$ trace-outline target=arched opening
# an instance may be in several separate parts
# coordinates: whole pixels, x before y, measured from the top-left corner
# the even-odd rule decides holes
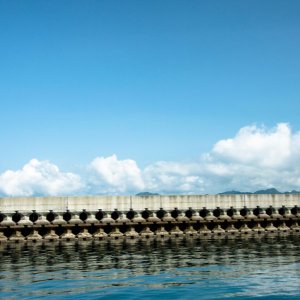
[[[161,219],[165,216],[166,212],[166,211],[161,208],[157,211],[156,215],[157,213],[157,217]]]
[[[208,211],[205,207],[201,210],[200,211],[199,213],[201,217],[206,218],[204,217],[208,216],[209,212],[209,209]]]
[[[103,211],[101,209],[96,213],[95,218],[100,221],[101,220],[103,219],[104,215]]]
[[[171,210],[171,215],[173,218],[177,218],[181,212],[182,211],[179,211],[176,207],[172,212]]]
[[[69,221],[71,220],[72,216],[70,212],[68,211],[63,214],[63,219],[68,222]]]
[[[113,213],[112,211],[111,217],[112,219],[117,220],[120,216],[121,214],[116,208]]]
[[[253,210],[253,214],[256,216],[258,216],[261,212],[262,214],[262,209],[258,206]]]
[[[0,214],[0,222],[2,222],[6,217],[7,216],[1,213]]]
[[[291,213],[294,215],[295,215],[300,212],[300,208],[296,205],[291,209]]]
[[[17,212],[15,212],[12,216],[12,218],[13,222],[17,223],[18,222],[21,220],[22,214],[21,214]]]
[[[280,215],[285,215],[288,211],[288,209],[284,206],[282,206],[278,211]]]
[[[46,215],[46,219],[50,222],[51,222],[55,219],[56,215],[53,211],[51,211]]]
[[[190,208],[185,212],[185,216],[189,218],[190,218],[194,215],[195,211]]]
[[[39,213],[38,215],[35,211],[29,215],[29,218],[31,222],[34,222],[38,220],[39,216]]]
[[[79,214],[79,218],[83,221],[85,221],[88,217],[88,213],[85,211],[84,211]]]
[[[213,211],[213,215],[216,217],[220,217],[220,215],[224,213],[222,209],[218,207],[214,210]]]
[[[271,206],[266,209],[266,215],[267,213],[270,217],[274,212],[275,214],[275,209]]]
[[[232,217],[236,212],[236,211],[232,206],[231,208],[226,211],[228,212],[226,212],[229,217]]]
[[[131,210],[127,212],[126,217],[131,220],[135,217],[136,213],[136,212],[132,210],[134,209],[129,209]]]
[[[145,219],[148,219],[150,217],[151,213],[148,209],[146,209],[142,212],[141,216]]]
[[[246,216],[248,215],[250,211],[249,210],[247,207],[245,207],[241,209],[240,212],[241,216],[245,217]]]

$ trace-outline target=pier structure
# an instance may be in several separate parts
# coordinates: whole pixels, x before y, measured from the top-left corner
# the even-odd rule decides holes
[[[143,239],[160,239],[184,237],[229,237],[253,235],[300,234],[300,195],[296,194],[239,194],[237,195],[187,195],[165,196],[89,196],[67,197],[14,197],[0,198],[0,243],[13,243],[63,240],[68,241],[72,240]]]

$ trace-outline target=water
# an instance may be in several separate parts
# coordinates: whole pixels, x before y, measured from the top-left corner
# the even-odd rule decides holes
[[[166,299],[205,299],[232,298],[249,299],[257,297],[261,299],[300,299],[300,236],[287,236],[285,237],[269,237],[241,239],[202,240],[196,239],[181,239],[164,241],[96,242],[85,242],[53,243],[46,246],[35,244],[30,245],[0,246],[0,293],[1,299],[43,299],[155,299],[159,297]]]

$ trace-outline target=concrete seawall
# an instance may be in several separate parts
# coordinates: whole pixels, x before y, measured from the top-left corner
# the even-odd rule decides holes
[[[231,237],[251,235],[300,234],[300,206],[300,195],[296,194],[262,195],[242,195],[216,195],[150,196],[143,197],[133,196],[104,196],[13,198],[0,198],[0,243],[41,242],[80,240],[135,239],[160,239],[184,237],[202,238],[207,237]]]
[[[62,212],[67,210],[76,211],[81,211],[85,209],[88,211],[96,211],[99,209],[106,211],[112,211],[115,209],[122,211],[127,211],[131,208],[140,212],[146,208],[152,210],[157,210],[162,207],[168,211],[176,207],[179,209],[186,209],[190,207],[194,209],[200,209],[204,207],[208,209],[214,209],[218,207],[225,209],[232,207],[240,209],[246,206],[249,208],[255,208],[256,206],[267,207],[271,206],[275,207],[279,207],[283,206],[292,207],[296,205],[300,205],[300,194],[266,194],[262,195],[256,194],[241,194],[239,195],[192,195],[150,196],[143,197],[135,196],[89,196],[67,197],[22,197],[0,198],[0,211],[3,213],[11,213],[17,210],[21,212],[29,212],[33,210],[41,212],[47,212],[51,210],[58,212]]]

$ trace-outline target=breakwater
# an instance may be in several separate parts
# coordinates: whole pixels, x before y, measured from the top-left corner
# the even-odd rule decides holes
[[[295,234],[300,233],[300,227],[298,223],[300,219],[300,195],[296,194],[264,195],[243,194],[239,195],[208,195],[164,196],[105,196],[69,197],[0,198],[0,243],[13,242],[11,243],[63,240],[76,240],[137,239],[149,239],[154,238],[163,239],[172,237],[176,238],[186,236],[192,237],[223,236],[236,236],[258,234]]]

